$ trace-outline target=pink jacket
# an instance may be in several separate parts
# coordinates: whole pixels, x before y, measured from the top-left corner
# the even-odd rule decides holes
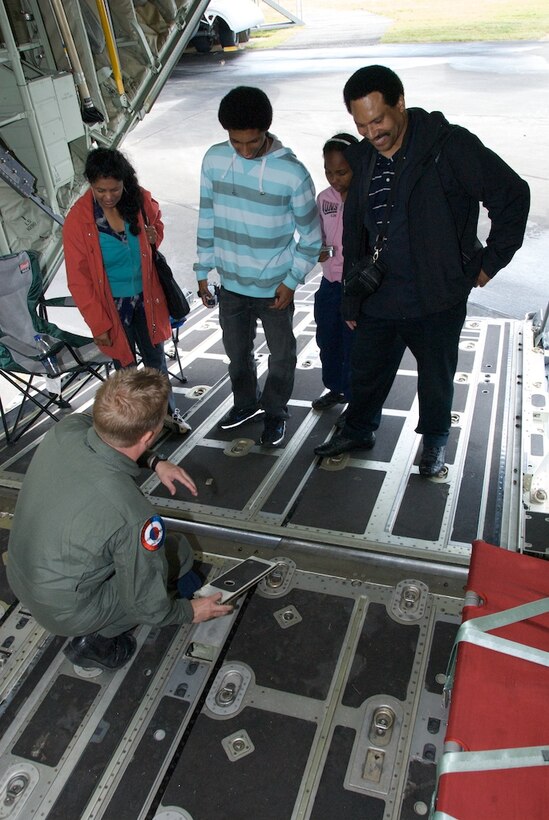
[[[92,191],[88,190],[70,209],[63,227],[63,238],[68,286],[76,305],[95,338],[108,330],[112,343],[110,347],[100,346],[101,351],[107,356],[120,361],[124,367],[135,362],[114,302],[108,279],[104,270],[98,231],[94,221]],[[141,231],[138,237],[142,259],[143,296],[150,338],[154,345],[164,341],[171,335],[168,307],[152,260],[151,247],[146,237],[141,213],[139,219]],[[141,189],[146,213],[149,221],[156,229],[158,236],[157,245],[161,242],[164,232],[159,205],[145,189]]]
[[[343,268],[342,238],[343,228],[343,215],[344,203],[340,194],[330,186],[319,193],[317,199],[317,203],[320,217],[323,241],[324,244],[333,246],[334,250],[333,256],[327,259],[322,265],[323,274],[326,279],[331,282],[341,281]]]

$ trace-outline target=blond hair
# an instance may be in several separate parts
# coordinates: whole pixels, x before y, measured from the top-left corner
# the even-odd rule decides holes
[[[102,383],[96,394],[92,413],[94,427],[99,436],[112,447],[130,447],[137,443],[144,434],[158,429],[166,415],[169,390],[169,382],[167,376],[154,368],[147,368],[138,369],[133,367],[116,371],[112,376]]]

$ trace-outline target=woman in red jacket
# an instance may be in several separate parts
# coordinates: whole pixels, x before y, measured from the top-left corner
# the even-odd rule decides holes
[[[112,358],[116,369],[136,365],[136,348],[144,364],[167,373],[163,342],[172,335],[167,305],[152,258],[151,244],[160,245],[164,232],[159,206],[149,192],[139,186],[134,169],[122,153],[114,149],[98,148],[89,153],[85,167],[85,175],[91,187],[70,209],[63,226],[63,237],[68,287],[99,348]],[[165,426],[184,435],[190,428],[177,408],[171,393]]]

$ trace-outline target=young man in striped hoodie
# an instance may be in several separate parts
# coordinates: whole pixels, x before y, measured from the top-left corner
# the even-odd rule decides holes
[[[215,268],[220,278],[219,313],[235,406],[218,422],[221,429],[232,429],[252,419],[264,418],[264,429],[259,442],[266,446],[279,446],[284,439],[289,400],[292,392],[296,362],[296,341],[293,333],[294,291],[318,261],[322,240],[313,182],[306,168],[269,130],[273,114],[269,98],[258,88],[239,86],[222,99],[218,114],[219,121],[228,133],[228,141],[212,146],[206,153],[202,164],[199,219],[197,241],[198,260],[194,266],[203,303],[209,307],[208,273]],[[269,351],[268,373],[262,392],[258,386],[253,348],[258,320],[262,322]]]

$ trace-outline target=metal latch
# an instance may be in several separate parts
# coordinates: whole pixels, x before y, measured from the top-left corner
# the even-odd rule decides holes
[[[388,745],[391,739],[395,720],[395,714],[391,708],[387,706],[379,706],[374,712],[370,728],[369,737],[370,741],[380,746]]]

